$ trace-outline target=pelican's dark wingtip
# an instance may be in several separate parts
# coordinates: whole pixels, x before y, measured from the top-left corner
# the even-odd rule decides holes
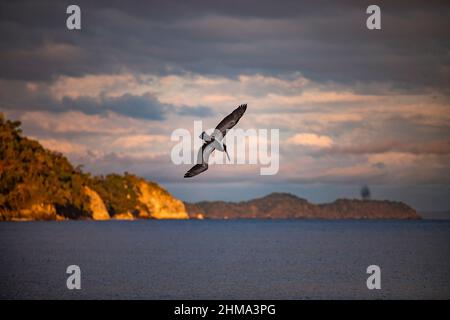
[[[208,167],[207,163],[203,163],[201,164],[197,164],[191,168],[188,172],[185,173],[184,178],[188,178],[193,177],[207,170],[208,168]]]
[[[245,113],[247,108],[247,104],[242,104],[235,110],[238,111],[241,116]]]

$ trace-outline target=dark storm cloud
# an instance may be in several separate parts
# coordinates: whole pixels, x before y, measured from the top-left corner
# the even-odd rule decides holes
[[[11,79],[48,80],[60,75],[77,76],[100,73],[113,73],[129,70],[135,73],[179,73],[189,71],[206,74],[220,74],[232,76],[244,73],[282,74],[297,71],[316,81],[333,81],[345,83],[378,82],[391,82],[399,88],[408,87],[423,88],[432,86],[446,89],[449,85],[450,59],[448,55],[450,20],[450,3],[443,1],[420,2],[409,1],[381,2],[382,14],[382,31],[368,31],[365,26],[365,10],[369,2],[361,1],[274,1],[248,1],[77,1],[82,10],[82,31],[68,31],[65,27],[65,10],[67,3],[59,1],[18,1],[1,4],[0,77]]]
[[[171,113],[188,116],[205,117],[215,114],[210,108],[201,106],[196,107],[180,106],[175,106],[159,102],[155,97],[150,94],[136,95],[126,94],[116,97],[110,97],[102,95],[95,98],[87,96],[82,96],[74,98],[65,96],[60,100],[53,97],[46,86],[40,86],[33,90],[27,89],[27,84],[21,81],[2,81],[0,84],[0,108],[5,110],[20,111],[43,111],[56,112],[79,111],[89,115],[100,114],[104,114],[111,112],[133,118],[149,120],[165,120],[167,114]]]
[[[207,107],[199,106],[201,107],[190,107],[184,106],[186,107],[178,107],[176,112],[180,115],[192,116],[197,117],[206,117],[215,115],[215,114],[211,108]]]
[[[190,107],[186,106],[180,107],[176,107],[172,105],[160,103],[157,99],[148,94],[140,96],[126,94],[119,97],[109,97],[101,98],[100,100],[88,97],[82,97],[74,99],[67,97],[63,98],[62,104],[65,109],[81,111],[87,114],[96,114],[111,111],[123,115],[135,118],[150,120],[164,120],[167,113],[175,113],[181,115],[199,117],[205,117],[215,114],[210,108],[201,106],[199,107]]]
[[[149,120],[165,120],[165,114],[169,111],[170,106],[162,104],[152,97],[148,95],[141,96],[137,96],[129,94],[124,95],[119,97],[107,97],[99,99],[96,99],[88,97],[72,98],[67,97],[63,98],[62,103],[63,107],[67,110],[76,110],[81,111],[87,114],[95,114],[104,113],[110,111],[127,116],[135,118],[139,118]]]

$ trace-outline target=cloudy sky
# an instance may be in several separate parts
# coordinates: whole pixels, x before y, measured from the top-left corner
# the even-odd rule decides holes
[[[66,8],[72,1],[7,1],[0,4],[0,109],[8,118],[22,120],[25,134],[39,140],[45,147],[65,153],[74,164],[83,164],[86,171],[98,174],[129,171],[158,182],[181,199],[191,201],[210,199],[244,200],[276,191],[291,192],[314,202],[332,201],[340,197],[359,197],[360,185],[369,184],[374,198],[402,200],[420,210],[442,210],[450,207],[450,2],[443,1],[377,1],[381,8],[382,30],[367,30],[365,9],[373,2],[356,1],[276,1],[259,0],[243,1],[76,1],[81,8],[81,30],[69,31],[66,27]],[[170,138],[172,131],[181,127],[192,131],[194,120],[202,120],[205,127],[214,127],[221,118],[241,103],[248,103],[248,111],[238,126],[244,129],[279,128],[281,141],[279,174],[272,176],[260,176],[258,165],[216,165],[201,176],[187,180],[182,177],[189,165],[174,165],[169,158],[174,143]]]

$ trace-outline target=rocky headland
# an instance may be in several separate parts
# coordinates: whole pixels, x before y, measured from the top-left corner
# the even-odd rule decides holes
[[[39,142],[23,136],[20,127],[20,122],[7,120],[0,113],[0,220],[54,220],[77,219],[105,220],[112,219],[122,220],[145,219],[187,219],[188,215],[183,202],[175,198],[158,184],[128,173],[102,176],[92,176],[88,173],[83,172],[80,167],[74,167],[62,154],[45,149]]]

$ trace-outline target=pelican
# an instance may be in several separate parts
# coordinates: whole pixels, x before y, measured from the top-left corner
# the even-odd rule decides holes
[[[204,142],[202,146],[199,150],[197,160],[198,163],[191,168],[184,176],[184,178],[189,178],[197,175],[207,170],[208,168],[208,160],[211,153],[215,150],[225,152],[229,160],[231,160],[227,151],[227,146],[222,142],[228,130],[234,127],[238,122],[245,112],[247,108],[247,104],[243,104],[238,107],[231,113],[222,120],[217,126],[214,131],[210,136],[204,132],[201,133],[200,137]]]

